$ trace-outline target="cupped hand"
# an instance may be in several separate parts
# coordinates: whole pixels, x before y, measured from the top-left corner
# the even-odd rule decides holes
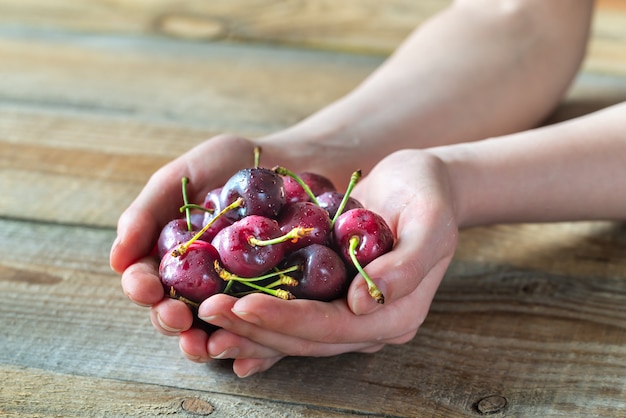
[[[182,302],[166,298],[158,274],[158,258],[152,254],[161,229],[167,222],[176,217],[182,217],[179,209],[182,204],[181,177],[187,177],[191,180],[187,187],[190,202],[202,202],[208,191],[223,184],[232,173],[242,168],[253,166],[255,143],[246,139],[229,135],[221,135],[204,142],[163,167],[154,173],[138,196],[119,218],[116,239],[111,249],[110,258],[111,267],[122,275],[122,287],[124,292],[131,300],[140,305],[152,307],[151,316],[156,327],[165,334],[175,334],[190,328],[192,319],[188,309]]]
[[[439,160],[425,151],[407,150],[394,153],[383,160],[357,185],[353,195],[367,207],[382,215],[395,233],[397,240],[393,250],[368,264],[365,269],[385,295],[385,304],[377,304],[368,293],[365,281],[358,275],[354,278],[346,298],[328,303],[308,300],[283,301],[267,295],[253,294],[239,299],[223,294],[216,295],[201,303],[198,314],[200,318],[221,328],[210,336],[193,329],[180,334],[180,348],[186,356],[195,361],[207,361],[212,358],[235,358],[233,369],[238,376],[247,376],[267,369],[286,356],[331,356],[349,352],[374,352],[389,344],[402,344],[411,340],[426,317],[433,297],[453,256],[456,247],[458,231],[452,198],[445,169]]]

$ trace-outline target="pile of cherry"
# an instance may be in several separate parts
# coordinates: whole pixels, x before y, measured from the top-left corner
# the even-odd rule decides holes
[[[240,296],[253,292],[262,292],[284,299],[302,298],[328,301],[344,297],[351,280],[359,271],[367,283],[370,294],[378,303],[384,303],[384,296],[363,269],[370,261],[391,250],[394,242],[394,235],[382,217],[368,209],[349,195],[362,174],[354,171],[345,193],[339,192],[328,179],[318,174],[307,172],[297,174],[283,167],[265,168],[258,166],[260,150],[255,149],[255,167],[239,170],[223,186],[209,192],[201,204],[188,203],[186,187],[189,179],[182,178],[183,206],[179,209],[186,216],[171,220],[162,230],[158,242],[158,252],[161,259],[159,270],[161,280],[168,295],[184,301],[192,308],[214,294],[223,293]]]

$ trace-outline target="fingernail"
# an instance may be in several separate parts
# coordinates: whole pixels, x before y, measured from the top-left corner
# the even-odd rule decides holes
[[[240,318],[249,323],[255,324],[259,324],[261,323],[261,319],[256,315],[249,312],[243,311],[239,311],[234,308],[231,311]]]
[[[236,358],[239,354],[239,349],[235,347],[229,347],[219,354],[214,356],[211,356],[211,358],[216,359],[223,359],[228,358],[232,359]]]
[[[358,315],[362,315],[369,314],[381,308],[382,304],[376,302],[376,301],[369,293],[366,286],[360,286],[351,299],[350,306],[354,314]],[[384,295],[384,290],[381,285],[380,289]]]
[[[111,246],[110,252],[109,254],[110,266],[112,270],[117,272],[117,269],[114,267],[113,262],[113,257],[115,252],[117,248],[121,243],[121,238],[117,235]]]
[[[121,243],[121,239],[119,235],[117,235],[112,244],[112,251]]]
[[[251,376],[259,372],[261,370],[257,367],[248,370],[248,372],[242,375],[238,375],[238,377],[242,378],[246,378]]]
[[[182,344],[179,343],[179,346],[180,350],[185,357],[186,358],[191,361],[198,362],[204,362],[206,361],[203,357],[195,355],[192,355],[187,352],[183,349]]]
[[[175,333],[179,333],[183,330],[171,327],[165,324],[160,316],[161,315],[157,313],[157,320],[159,324],[160,327],[169,332]]]
[[[212,324],[216,326],[221,327],[227,329],[231,327],[232,327],[232,322],[227,318],[223,315],[212,315],[208,316],[197,316],[203,321]]]

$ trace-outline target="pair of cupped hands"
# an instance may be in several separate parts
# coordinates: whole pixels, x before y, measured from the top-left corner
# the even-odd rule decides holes
[[[453,198],[445,167],[440,160],[427,151],[409,150],[398,151],[383,158],[372,167],[359,167],[359,161],[369,161],[356,149],[342,148],[326,157],[321,150],[259,143],[262,148],[261,166],[281,165],[299,171],[310,171],[329,176],[339,189],[348,183],[351,171],[364,168],[364,175],[351,194],[365,206],[382,215],[394,232],[396,240],[393,250],[368,264],[365,269],[385,296],[385,304],[377,304],[369,294],[364,280],[353,280],[346,298],[329,302],[299,299],[287,301],[263,294],[251,294],[239,299],[225,294],[214,295],[200,305],[197,316],[201,319],[220,328],[209,335],[201,329],[192,327],[192,313],[184,303],[166,296],[158,274],[158,260],[152,252],[161,229],[169,220],[180,216],[181,195],[180,178],[189,177],[189,201],[202,202],[207,192],[221,185],[240,168],[252,167],[255,141],[223,134],[204,142],[158,170],[149,180],[141,192],[119,219],[117,237],[111,250],[110,261],[113,269],[122,274],[121,282],[124,293],[135,303],[150,308],[151,323],[164,335],[178,336],[181,352],[192,361],[205,362],[215,359],[234,359],[233,370],[241,378],[267,370],[285,356],[331,356],[349,352],[374,353],[388,344],[404,344],[411,340],[426,317],[433,297],[454,254],[458,233]]]

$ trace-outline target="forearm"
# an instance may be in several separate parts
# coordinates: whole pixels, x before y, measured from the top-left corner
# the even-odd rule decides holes
[[[584,54],[591,11],[591,2],[575,0],[538,1],[524,0],[518,6],[506,8],[511,2],[487,2],[471,0],[458,2],[417,29],[383,65],[351,93],[292,128],[264,139],[280,144],[297,137],[298,146],[310,148],[309,156],[322,172],[329,168],[346,165],[346,154],[352,155],[365,172],[385,155],[402,148],[426,147],[485,138],[532,127],[545,117],[560,99],[576,72]],[[341,159],[333,162],[333,155]]]
[[[429,150],[443,161],[450,176],[458,220],[461,226],[467,226],[506,222],[526,222],[607,219],[626,219],[626,102],[584,117],[554,125],[507,136],[472,143],[440,147]]]

